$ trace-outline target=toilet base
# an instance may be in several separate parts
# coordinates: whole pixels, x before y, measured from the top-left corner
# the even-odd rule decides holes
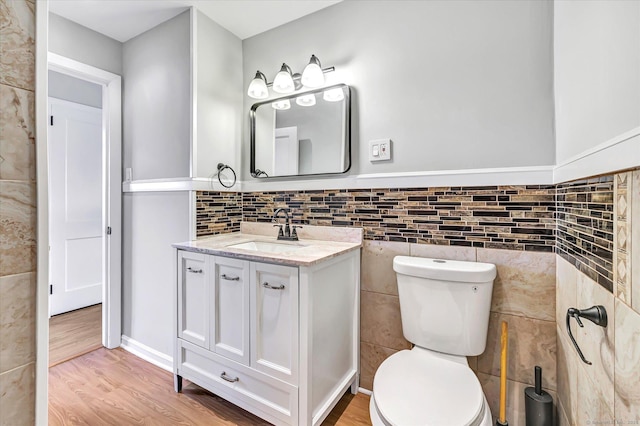
[[[370,418],[373,426],[393,426],[392,424],[385,421],[380,415],[378,411],[373,393],[372,393],[370,397]],[[482,420],[479,424],[479,426],[493,426],[493,422],[491,412],[486,397],[483,396],[484,402],[484,415]]]

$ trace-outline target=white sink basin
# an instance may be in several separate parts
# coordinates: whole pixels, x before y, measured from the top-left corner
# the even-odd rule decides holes
[[[296,251],[305,247],[306,246],[298,244],[292,243],[270,242],[258,241],[252,241],[228,246],[228,248],[237,249],[266,252],[275,253],[282,253]]]

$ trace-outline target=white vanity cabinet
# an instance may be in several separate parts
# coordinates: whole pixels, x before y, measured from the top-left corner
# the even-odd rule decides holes
[[[316,425],[321,423],[349,387],[355,394],[358,384],[359,271],[360,265],[360,250],[352,250],[309,265],[296,265],[261,262],[177,249],[177,327],[174,363],[176,391],[181,391],[183,377],[272,423],[280,425]]]

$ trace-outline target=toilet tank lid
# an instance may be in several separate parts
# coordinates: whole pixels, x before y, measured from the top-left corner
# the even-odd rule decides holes
[[[394,271],[400,274],[446,281],[476,283],[493,281],[496,276],[496,268],[494,264],[475,262],[461,261],[404,256],[395,256],[393,262]]]

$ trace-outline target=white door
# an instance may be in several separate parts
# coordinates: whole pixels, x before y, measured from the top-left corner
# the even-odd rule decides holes
[[[299,143],[297,133],[297,126],[292,126],[294,127],[275,128],[274,151],[273,176],[284,176],[297,175],[299,166]]]
[[[49,144],[49,192],[50,274],[51,283],[50,298],[50,316],[102,302],[103,266],[103,240],[105,232],[103,228],[103,174],[102,110],[49,97],[50,118],[48,138]]]

